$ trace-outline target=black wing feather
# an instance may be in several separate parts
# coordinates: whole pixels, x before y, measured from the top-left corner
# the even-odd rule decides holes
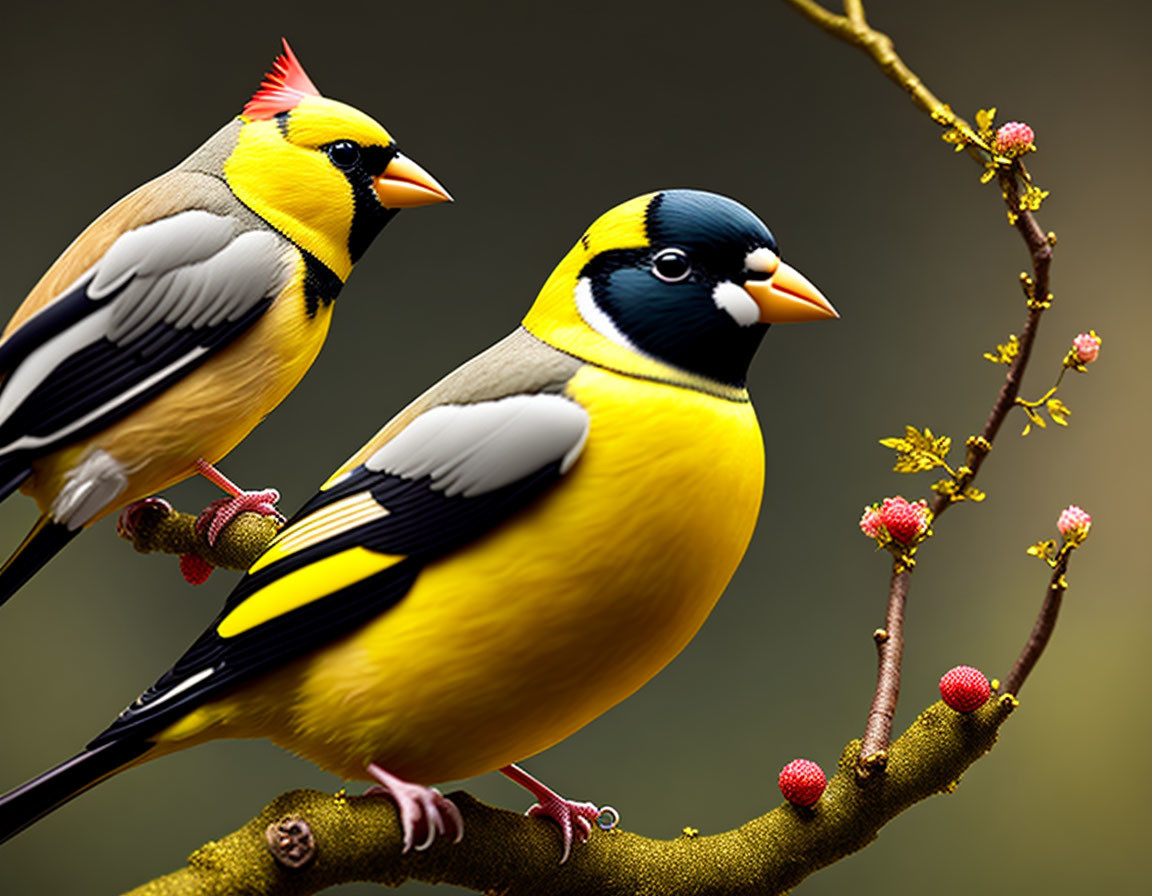
[[[44,437],[60,430],[72,421],[83,418],[199,347],[206,351],[59,440],[10,455],[30,457],[45,454],[64,443],[75,442],[114,423],[152,399],[214,355],[248,329],[269,308],[274,296],[261,300],[239,319],[201,328],[178,328],[166,323],[158,323],[130,346],[121,346],[104,337],[61,361],[0,425],[0,446],[25,436]],[[84,291],[59,299],[48,311],[63,303],[59,313],[5,354],[9,342],[0,347],[0,366],[6,361],[18,363],[36,346],[81,319],[74,307],[83,302],[89,314],[105,306],[106,301],[92,302]],[[42,315],[36,315],[13,336],[13,340]]]
[[[91,278],[87,278],[47,306],[31,316],[0,345],[0,375],[6,375],[16,368],[33,351],[48,340],[64,331],[92,313],[104,307],[103,302],[90,300],[86,291]]]
[[[359,467],[337,485],[316,495],[292,520],[296,521],[329,504],[368,489],[390,514],[304,549],[245,576],[233,591],[220,615],[174,666],[89,745],[90,749],[126,736],[150,737],[208,700],[241,683],[280,666],[356,629],[402,600],[429,562],[479,537],[538,498],[561,477],[559,460],[505,486],[475,497],[447,496],[431,487],[431,477],[412,480]],[[293,571],[357,545],[381,553],[405,555],[405,559],[387,569],[230,638],[221,638],[215,630],[224,617],[247,597]],[[188,679],[211,668],[213,673],[175,696],[167,696]]]

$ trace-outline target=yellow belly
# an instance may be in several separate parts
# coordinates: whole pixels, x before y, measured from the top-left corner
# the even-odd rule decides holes
[[[104,450],[125,467],[129,485],[112,504],[90,522],[132,501],[151,495],[195,473],[194,463],[199,456],[214,464],[246,437],[257,424],[287,396],[315,360],[327,334],[333,305],[322,306],[313,318],[305,315],[302,291],[303,263],[297,276],[249,331],[141,408],[89,439],[40,458],[33,465],[33,474],[22,489],[46,512],[63,484],[66,474],[92,449]]]
[[[572,381],[569,391],[591,414],[591,432],[581,458],[552,493],[488,536],[426,568],[402,603],[353,634],[241,689],[233,697],[206,706],[166,733],[161,753],[219,736],[266,736],[346,778],[363,778],[369,760],[409,780],[426,783],[473,776],[532,755],[564,738],[636,690],[677,654],[697,631],[734,572],[752,534],[763,486],[763,449],[752,406],[586,367]]]

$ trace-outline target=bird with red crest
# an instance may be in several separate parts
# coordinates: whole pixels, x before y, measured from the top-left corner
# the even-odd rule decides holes
[[[334,301],[358,259],[399,209],[451,200],[449,194],[423,168],[399,153],[392,135],[366,113],[320,94],[285,40],[283,53],[242,112],[173,169],[127,195],[93,221],[50,267],[13,315],[0,340],[0,500],[19,489],[36,501],[41,518],[0,571],[0,603],[7,599],[85,527],[123,507],[122,524],[130,528],[135,512],[159,490],[201,472],[231,494],[203,517],[211,540],[234,515],[246,509],[275,515],[276,491],[242,492],[213,467],[290,393],[318,355],[330,323]]]

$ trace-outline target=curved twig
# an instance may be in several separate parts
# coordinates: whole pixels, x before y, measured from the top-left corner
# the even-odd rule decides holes
[[[1024,239],[1031,257],[1033,274],[1023,277],[1029,300],[1027,317],[1019,339],[1019,350],[1007,372],[1003,384],[981,432],[968,440],[965,464],[954,478],[955,490],[952,495],[938,492],[931,505],[933,524],[975,480],[1008,413],[1013,409],[1031,353],[1043,311],[1050,307],[1049,274],[1054,238],[1042,231],[1030,210],[1021,208],[1017,179],[1025,173],[1019,160],[998,170],[999,184],[1014,225]],[[908,92],[914,103],[942,127],[973,133],[971,126],[937,98],[896,54],[891,39],[867,25],[861,0],[844,0],[845,16],[835,15],[813,0],[783,0],[827,32],[865,51],[889,78]],[[887,637],[876,640],[879,656],[877,682],[865,729],[858,769],[862,781],[883,769],[898,697],[902,651],[902,626],[892,627],[894,612],[901,621],[910,584],[910,570],[896,568],[889,588]],[[980,161],[979,152],[972,155]]]

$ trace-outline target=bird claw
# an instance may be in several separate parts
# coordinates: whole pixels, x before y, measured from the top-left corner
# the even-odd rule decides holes
[[[565,799],[555,794],[543,796],[540,801],[529,808],[525,814],[529,816],[547,818],[559,826],[562,834],[563,848],[560,864],[564,864],[570,856],[573,839],[580,844],[587,841],[593,822],[598,820],[602,813],[601,809],[589,802],[578,802]]]
[[[245,512],[252,512],[272,517],[283,523],[285,518],[274,505],[280,500],[279,491],[272,489],[259,491],[241,491],[233,496],[216,500],[207,506],[198,516],[195,526],[196,533],[205,538],[210,546],[214,546],[221,531],[239,514]]]
[[[464,830],[464,822],[458,808],[435,788],[427,787],[405,781],[392,775],[373,763],[368,766],[369,773],[381,783],[370,788],[366,793],[387,795],[396,805],[403,834],[403,853],[407,853],[411,848],[421,852],[431,846],[438,834],[447,835],[454,832],[453,842],[461,842]],[[414,846],[418,829],[426,831],[423,841]]]
[[[117,534],[121,537],[131,541],[135,541],[137,528],[145,517],[154,514],[161,514],[166,515],[174,511],[172,505],[164,499],[158,496],[152,496],[134,502],[126,506],[121,512],[117,521]]]

